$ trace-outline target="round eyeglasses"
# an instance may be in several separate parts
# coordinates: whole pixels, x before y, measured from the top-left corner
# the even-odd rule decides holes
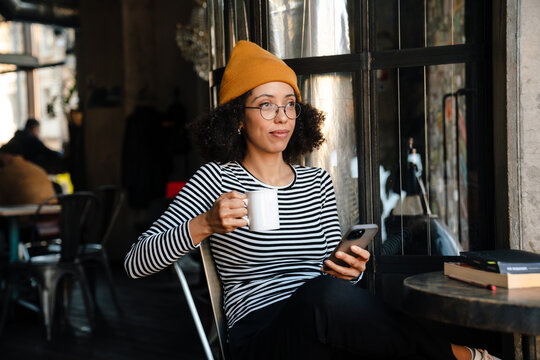
[[[251,107],[245,106],[244,109],[259,109],[262,117],[266,120],[271,120],[275,119],[278,114],[280,108],[283,108],[284,114],[290,119],[296,119],[300,114],[301,108],[299,104],[294,102],[290,102],[283,106],[279,106],[275,104],[271,103],[265,103],[260,106],[256,107]]]

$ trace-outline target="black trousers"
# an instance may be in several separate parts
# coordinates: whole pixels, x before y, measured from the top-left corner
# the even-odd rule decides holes
[[[236,323],[229,332],[229,350],[233,360],[248,359],[338,359],[346,356],[351,359],[454,359],[449,342],[423,328],[411,318],[385,304],[366,290],[352,285],[347,281],[328,276],[320,276],[306,282],[288,299],[253,312]]]

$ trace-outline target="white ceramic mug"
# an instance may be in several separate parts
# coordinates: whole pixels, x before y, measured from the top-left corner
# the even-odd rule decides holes
[[[243,200],[247,207],[248,214],[245,218],[248,222],[248,226],[251,231],[262,231],[279,229],[280,225],[279,218],[279,210],[277,189],[262,189],[264,190],[246,191],[247,199]]]

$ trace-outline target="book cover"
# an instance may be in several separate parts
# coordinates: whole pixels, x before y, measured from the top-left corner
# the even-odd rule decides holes
[[[519,288],[540,287],[540,273],[511,274],[507,273],[503,274],[478,269],[467,264],[461,263],[452,263],[444,262],[444,275],[451,276],[464,281],[470,281],[480,283],[487,285],[493,285],[510,289],[515,288]]]
[[[461,256],[464,262],[484,270],[495,272],[503,274],[540,273],[540,254],[520,250],[510,249],[505,249],[503,250],[495,250],[475,251],[461,252]]]

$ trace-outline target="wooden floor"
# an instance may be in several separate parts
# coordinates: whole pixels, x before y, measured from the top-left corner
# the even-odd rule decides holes
[[[112,359],[116,360],[151,359],[205,359],[203,351],[184,297],[176,277],[171,269],[143,279],[133,280],[126,276],[122,267],[118,265],[113,267],[117,289],[123,311],[122,316],[117,312],[103,277],[98,275],[98,311],[95,329],[90,332],[78,286],[74,289],[72,303],[68,312],[68,325],[56,330],[54,341],[46,342],[44,326],[40,315],[20,305],[12,306],[10,315],[0,339],[0,359],[42,359],[67,360]],[[211,324],[210,308],[205,301],[205,291],[200,285],[195,287],[196,302],[202,313],[202,319],[205,326]],[[195,286],[199,279],[199,275],[195,273],[187,279]]]

